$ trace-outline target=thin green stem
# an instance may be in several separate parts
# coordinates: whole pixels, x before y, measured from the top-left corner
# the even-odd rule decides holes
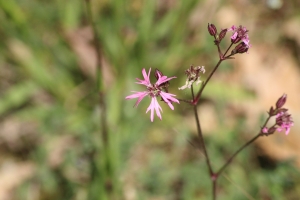
[[[223,61],[227,59],[232,55],[227,56],[229,57],[225,57],[230,48],[231,48],[233,44],[232,42],[225,52],[224,55],[222,53],[220,49],[220,45],[217,45],[220,59],[219,60],[218,62],[203,85],[202,86],[197,94],[196,98],[194,99],[197,103],[198,102],[204,89],[211,78],[221,63]]]
[[[199,100],[204,89],[211,78],[217,69],[220,65],[223,60],[221,59],[220,59],[213,70],[210,74],[209,76],[205,82],[202,86],[198,93],[197,94],[196,98],[194,98],[195,103],[196,102],[199,102]]]
[[[192,103],[191,100],[186,100],[177,98],[180,102],[184,102],[190,104]]]
[[[191,85],[191,91],[193,101],[195,99],[194,96],[195,98],[194,92],[193,85]]]
[[[204,154],[207,165],[208,166],[209,174],[212,175],[213,173],[212,167],[210,161],[206,148],[202,132],[199,118],[197,110],[197,105],[193,105],[193,108],[196,122],[197,128],[198,136],[200,140],[200,143],[202,147]],[[194,100],[194,94],[193,87],[192,85],[191,90],[193,98]]]
[[[217,186],[216,188],[217,184],[217,179],[213,179],[215,180],[212,180],[213,185],[212,190],[213,196],[213,200],[216,200],[216,194],[217,194],[216,190]]]
[[[255,141],[255,140],[261,136],[262,136],[260,132],[257,135],[247,142],[234,153],[220,169],[216,174],[219,176],[231,162],[235,157],[239,153],[249,145]]]
[[[232,42],[225,52],[223,56],[224,57],[225,57],[230,48],[231,48],[233,44]]]

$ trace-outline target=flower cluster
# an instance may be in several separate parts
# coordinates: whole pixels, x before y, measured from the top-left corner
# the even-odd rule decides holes
[[[232,31],[233,33],[231,37],[231,42],[234,44],[238,44],[241,40],[242,42],[236,46],[232,52],[232,54],[240,53],[244,53],[247,52],[251,45],[250,46],[250,42],[248,34],[248,30],[244,27],[241,26],[237,27],[233,25],[232,27],[228,29],[228,31]]]
[[[274,125],[271,128],[263,127],[261,131],[262,133],[267,135],[270,134],[274,133],[277,130],[279,132],[283,131],[281,130],[285,130],[285,132],[286,136],[289,132],[292,125],[293,127],[294,123],[293,120],[291,116],[287,111],[289,110],[283,107],[286,101],[287,97],[287,96],[285,93],[284,95],[280,97],[276,103],[276,108],[271,107],[269,111],[269,117],[274,116],[276,117],[276,121]]]
[[[251,47],[249,38],[248,33],[249,31],[245,28],[247,27],[240,26],[238,27],[233,25],[231,28],[222,29],[219,34],[214,24],[208,24],[208,31],[211,36],[214,36],[215,40],[216,41],[214,41],[216,45],[219,45],[223,39],[226,35],[227,32],[233,32],[231,39],[232,44],[239,44],[232,50],[231,55],[233,55],[237,53],[243,53],[247,52],[250,47]]]
[[[220,31],[222,32],[218,33],[217,29],[214,24],[208,24],[208,31],[211,36],[214,36],[215,40],[216,41],[214,41],[216,45],[218,45],[226,35],[227,31],[227,29],[224,29]]]
[[[228,31],[232,31],[233,33],[231,37],[231,42],[235,44],[236,44],[241,41],[245,43],[245,44],[249,46],[249,42],[250,42],[248,34],[248,29],[247,31],[246,27],[242,27],[242,26],[237,27],[233,25],[232,27],[228,29]]]
[[[184,90],[182,89],[190,88],[193,83],[196,82],[196,84],[199,84],[201,82],[199,72],[200,74],[200,72],[204,74],[205,73],[205,69],[204,66],[199,66],[195,67],[191,66],[190,68],[185,71],[186,76],[187,74],[187,79],[185,85],[179,88],[179,90]]]
[[[158,70],[155,71],[155,76],[157,80],[155,84],[150,83],[150,75],[151,69],[150,67],[148,74],[147,74],[145,69],[142,70],[142,72],[144,79],[138,79],[137,77],[138,82],[135,83],[140,84],[146,86],[146,91],[141,92],[137,92],[133,91],[135,93],[126,97],[125,99],[139,98],[138,99],[134,106],[138,106],[138,105],[143,98],[147,96],[151,97],[151,102],[148,108],[147,109],[146,114],[150,109],[151,113],[150,118],[153,123],[154,116],[154,112],[155,110],[157,116],[161,119],[162,119],[161,113],[162,109],[159,104],[156,97],[160,96],[164,102],[168,104],[169,107],[173,110],[174,110],[174,106],[171,104],[174,102],[179,103],[179,101],[175,98],[173,97],[177,95],[168,93],[167,87],[169,86],[169,80],[170,80],[177,77],[173,77],[167,78],[169,77],[165,76]]]

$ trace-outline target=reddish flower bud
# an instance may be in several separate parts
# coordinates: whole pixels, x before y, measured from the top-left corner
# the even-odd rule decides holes
[[[226,36],[227,30],[228,29],[224,29],[220,32],[219,37],[219,41],[220,43],[222,39]]]
[[[269,110],[269,115],[272,116],[276,115],[276,110],[274,110],[273,105]]]
[[[215,36],[217,34],[217,30],[214,24],[209,24],[208,22],[208,32],[209,32],[211,36]]]
[[[276,131],[276,127],[272,126],[274,127],[272,127],[268,130],[268,134],[272,134]]]
[[[285,94],[283,94],[278,100],[276,104],[276,108],[278,109],[282,107],[285,103],[287,99],[287,95]]]
[[[267,136],[274,133],[275,132],[277,128],[274,126],[270,128],[264,127],[261,129],[261,134],[265,135],[266,136]]]
[[[241,53],[240,54],[247,52],[249,48],[250,47],[243,42],[242,42],[236,46],[232,51],[231,54],[233,55],[237,53]]]

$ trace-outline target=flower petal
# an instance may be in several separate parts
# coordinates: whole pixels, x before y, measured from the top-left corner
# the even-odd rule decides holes
[[[154,116],[154,109],[156,112],[157,116],[161,119],[162,119],[160,111],[162,111],[161,107],[160,106],[157,101],[156,97],[152,97],[151,103],[150,104],[148,108],[147,109],[146,113],[150,110],[151,110],[151,114],[150,116],[151,122],[153,122]]]
[[[162,117],[160,111],[162,111],[162,109],[159,104],[156,98],[153,98],[154,100],[156,113],[158,117],[162,120]]]
[[[176,95],[168,93],[162,91],[161,90],[160,95],[163,99],[173,111],[174,109],[174,105],[173,107],[172,102],[180,103],[179,102],[176,98],[175,98],[171,96],[176,96]]]
[[[148,95],[148,92],[146,91],[142,92],[137,92],[134,94],[130,95],[124,98],[127,99],[138,98],[137,102],[135,103],[134,107],[138,106],[138,105],[143,98]]]
[[[162,76],[160,77],[159,78],[155,84],[158,85],[159,85],[170,80],[177,77],[174,77],[176,76],[168,78],[167,76]]]
[[[147,86],[148,86],[152,83],[150,83],[150,77],[149,79],[150,75],[151,69],[150,67],[148,74],[148,76],[145,69],[142,70],[142,75],[143,73],[144,80],[142,80],[138,78],[135,79],[139,81],[135,83],[140,84]]]
[[[176,96],[176,95],[169,93],[167,93],[162,91],[161,90],[160,95],[163,99],[165,102],[174,102],[179,103],[179,100],[178,100],[172,96]]]

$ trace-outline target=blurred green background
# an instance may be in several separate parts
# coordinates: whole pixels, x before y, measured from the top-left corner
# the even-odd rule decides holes
[[[162,105],[163,111],[162,122],[156,117],[152,124],[149,113],[144,114],[151,100],[146,97],[137,108],[133,108],[135,100],[125,101],[125,97],[133,91],[143,91],[143,87],[135,84],[135,78],[142,78],[141,69],[158,68],[166,75],[179,77],[171,81],[170,92],[183,99],[190,99],[190,92],[176,90],[185,83],[184,71],[191,65],[205,65],[208,73],[218,61],[217,51],[212,38],[207,31],[207,23],[214,23],[219,29],[241,24],[249,29],[253,48],[258,44],[289,47],[291,56],[299,63],[299,45],[281,29],[290,18],[300,17],[298,1],[255,1],[137,0],[90,0],[101,47],[104,79],[99,80],[105,85],[107,112],[108,144],[103,144],[100,120],[102,109],[99,105],[99,95],[96,88],[96,58],[92,30],[88,20],[85,0],[0,0],[0,128],[0,200],[12,199],[29,200],[48,200],[123,199],[127,200],[198,199],[211,199],[211,186],[203,155],[199,149],[191,144],[196,141],[196,129],[191,107],[182,103],[172,111],[166,105]],[[259,126],[266,115],[262,114],[270,107],[264,107],[258,117],[253,117],[251,129],[245,128],[248,122],[246,113],[249,108],[232,110],[231,103],[251,102],[255,104],[256,92],[231,80],[237,69],[234,61],[224,62],[206,89],[199,110],[205,133],[205,138],[214,169],[217,170],[236,149],[257,133]],[[300,199],[300,172],[292,160],[278,160],[261,153],[259,145],[252,145],[240,154],[219,180],[218,199],[238,200],[243,199]],[[250,48],[249,54],[237,55],[241,59],[254,54]],[[261,52],[274,51],[269,48],[261,48]]]

